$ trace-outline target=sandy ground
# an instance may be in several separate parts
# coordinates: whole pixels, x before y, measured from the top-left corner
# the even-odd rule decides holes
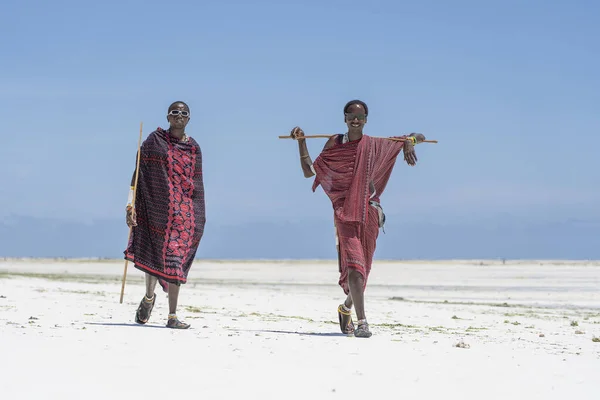
[[[391,399],[600,399],[600,338],[600,292],[600,263],[568,263],[404,262],[375,262],[366,295],[368,318],[374,335],[368,340],[340,334],[336,309],[344,296],[337,284],[337,265],[332,262],[233,262],[197,261],[180,296],[180,317],[193,325],[187,332],[166,329],[167,297],[161,291],[149,325],[139,326],[133,322],[135,310],[144,292],[142,274],[129,265],[124,304],[118,304],[124,261],[98,261],[0,260],[0,380],[3,399],[125,399],[167,396],[213,399],[256,398],[281,399],[319,399],[378,398],[383,395]]]

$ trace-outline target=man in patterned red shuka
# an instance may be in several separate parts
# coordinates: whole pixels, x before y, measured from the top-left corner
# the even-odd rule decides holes
[[[348,133],[333,136],[327,141],[322,151],[313,163],[310,158],[302,129],[295,127],[290,135],[298,141],[301,165],[305,178],[315,176],[313,191],[320,185],[331,201],[333,207],[337,244],[340,277],[338,282],[346,295],[346,301],[338,306],[338,317],[342,333],[348,334],[353,333],[357,337],[371,337],[365,314],[364,299],[364,292],[370,271],[379,230],[386,220],[380,202],[380,197],[384,191],[399,153],[403,150],[404,158],[408,165],[413,166],[418,162],[413,145],[426,139],[422,134],[414,134],[399,137],[411,140],[404,141],[395,141],[363,135],[363,127],[367,123],[368,109],[367,105],[358,99],[347,103],[343,110]],[[351,309],[354,304],[358,321],[356,330],[351,317]]]
[[[136,191],[135,208],[131,207],[132,194],[130,190],[130,200],[126,210],[126,222],[129,227],[133,227],[130,240],[124,253],[126,259],[132,262],[136,268],[145,273],[146,292],[136,312],[135,321],[140,324],[145,324],[149,319],[156,300],[155,288],[158,281],[161,285],[164,291],[168,293],[169,309],[167,327],[177,329],[188,329],[190,325],[179,320],[176,314],[180,285],[187,283],[187,277],[203,234],[206,221],[201,149],[198,143],[186,134],[185,129],[190,119],[190,108],[183,102],[177,101],[168,108],[167,120],[171,126],[166,130],[158,128],[148,136],[141,146],[138,181]],[[132,188],[135,180],[135,171],[132,180]]]

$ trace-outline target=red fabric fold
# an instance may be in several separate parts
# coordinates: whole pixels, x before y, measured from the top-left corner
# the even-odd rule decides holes
[[[338,140],[334,146],[321,152],[312,165],[317,173],[312,187],[313,193],[320,185],[332,203],[336,230],[339,242],[340,275],[339,284],[347,295],[349,291],[347,280],[348,268],[353,268],[360,272],[366,285],[371,266],[379,229],[378,215],[375,209],[369,205],[370,195],[370,182],[374,182],[375,194],[372,200],[379,201],[386,187],[398,155],[402,149],[404,142],[364,136],[359,140],[343,143]]]

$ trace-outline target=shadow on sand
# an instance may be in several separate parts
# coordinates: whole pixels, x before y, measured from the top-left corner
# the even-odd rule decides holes
[[[280,330],[250,330],[246,332],[268,333],[289,334],[304,336],[308,336],[329,337],[342,337],[351,336],[341,333],[329,332],[325,333],[313,332],[286,331]]]
[[[84,323],[87,325],[106,326],[128,327],[152,328],[166,328],[166,326],[161,325],[143,324],[145,325],[134,323],[101,323],[88,322]]]

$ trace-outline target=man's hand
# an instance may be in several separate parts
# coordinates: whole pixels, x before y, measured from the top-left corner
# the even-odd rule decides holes
[[[135,209],[134,209],[130,206],[126,208],[126,220],[127,226],[131,228],[137,226]]]
[[[299,127],[294,127],[291,132],[290,136],[297,140],[305,140],[304,138],[304,134],[303,130]]]
[[[418,161],[412,140],[409,140],[404,142],[403,150],[404,154],[404,158],[408,165],[412,166],[416,165],[417,160]],[[408,136],[416,138],[416,143],[420,143],[426,140],[424,135],[419,133],[413,133]]]
[[[407,163],[408,165],[412,166],[416,165],[417,159],[418,161],[412,141],[405,141],[403,147],[404,159]]]

